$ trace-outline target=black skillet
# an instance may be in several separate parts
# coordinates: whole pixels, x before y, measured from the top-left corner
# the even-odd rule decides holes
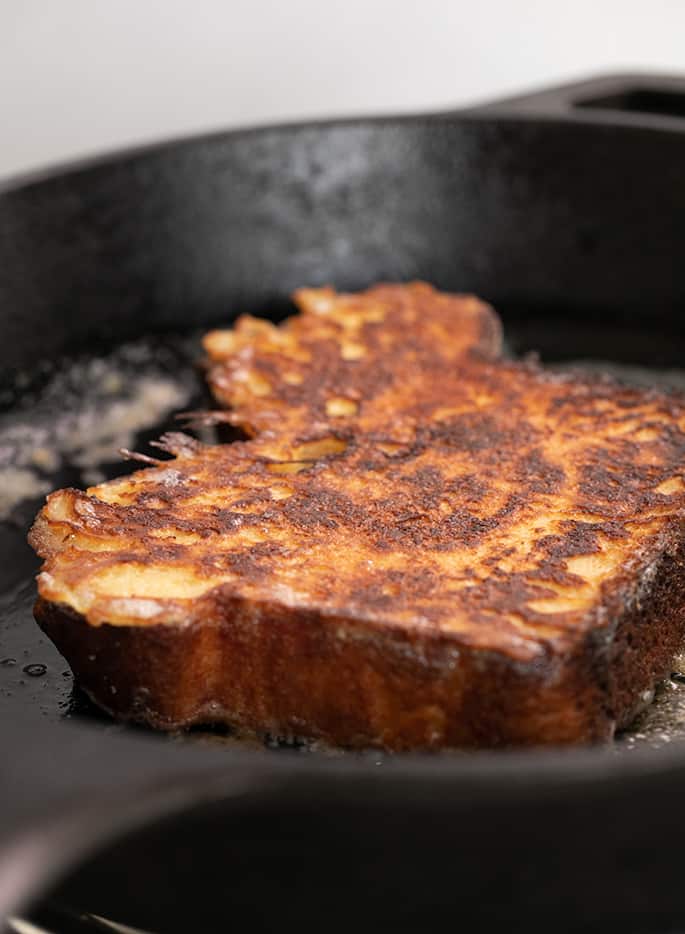
[[[499,308],[514,351],[538,350],[547,361],[583,357],[663,368],[682,366],[685,338],[685,80],[634,75],[605,78],[458,113],[344,121],[231,132],[158,145],[16,182],[0,192],[0,391],[6,418],[31,423],[33,408],[50,390],[57,420],[67,409],[89,360],[144,335],[156,366],[190,376],[194,344],[175,337],[228,321],[238,311],[283,315],[294,287],[327,282],[352,290],[378,280],[426,279],[445,289],[475,291]],[[677,742],[617,755],[613,749],[388,758],[248,749],[220,737],[165,738],[100,719],[74,691],[60,659],[30,620],[34,560],[23,541],[36,500],[27,500],[0,527],[0,660],[15,659],[0,665],[0,915],[47,893],[51,904],[75,906],[155,931],[222,931],[249,924],[250,930],[435,930],[439,923],[536,929],[654,931],[685,927],[685,896],[679,857],[685,843],[685,748]],[[54,482],[78,482],[68,462]]]

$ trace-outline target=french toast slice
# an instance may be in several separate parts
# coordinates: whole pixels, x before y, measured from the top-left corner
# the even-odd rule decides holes
[[[245,428],[251,440],[208,447],[179,434],[163,439],[172,459],[86,491],[62,490],[50,495],[29,537],[44,561],[35,615],[95,702],[113,715],[167,729],[215,721],[258,732],[305,737],[340,745],[410,749],[579,743],[605,740],[629,720],[668,668],[685,632],[684,513],[685,398],[631,387],[606,379],[548,372],[533,362],[516,363],[500,359],[500,326],[492,310],[472,297],[442,295],[423,283],[379,286],[357,295],[338,295],[330,289],[304,290],[295,296],[302,312],[279,326],[249,318],[206,338],[212,388],[231,421]]]

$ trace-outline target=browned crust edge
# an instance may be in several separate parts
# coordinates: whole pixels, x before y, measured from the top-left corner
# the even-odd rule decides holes
[[[169,730],[200,723],[224,723],[254,732],[307,737],[349,747],[380,747],[392,750],[550,745],[605,741],[631,720],[643,697],[666,673],[685,633],[685,546],[679,533],[628,586],[627,580],[597,608],[605,616],[601,624],[591,628],[574,652],[562,656],[551,650],[534,662],[520,663],[507,656],[460,645],[453,635],[427,630],[378,632],[371,623],[267,603],[256,605],[216,592],[206,620],[185,625],[93,626],[71,608],[39,599],[35,610],[37,621],[68,661],[79,683],[96,704],[115,716]]]

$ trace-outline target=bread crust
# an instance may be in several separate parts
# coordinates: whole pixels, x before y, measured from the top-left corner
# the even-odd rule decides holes
[[[685,547],[677,545],[685,531],[681,524],[656,546],[660,550],[650,558],[647,584],[628,573],[603,603],[604,625],[591,627],[573,652],[552,650],[534,661],[523,662],[499,652],[484,652],[438,630],[377,629],[362,619],[338,618],[267,603],[258,605],[217,592],[202,611],[202,625],[93,626],[67,606],[39,600],[35,608],[38,622],[67,658],[79,683],[96,704],[118,718],[170,730],[211,722],[275,736],[298,736],[347,747],[379,747],[391,750],[561,745],[607,741],[644,705],[644,694],[669,672],[672,658],[685,634]]]

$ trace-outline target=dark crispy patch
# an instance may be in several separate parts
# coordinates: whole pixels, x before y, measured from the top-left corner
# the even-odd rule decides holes
[[[288,552],[284,546],[269,542],[254,544],[238,552],[231,552],[226,555],[213,559],[232,571],[246,578],[253,580],[258,579],[265,574],[270,572],[270,566],[274,560],[284,556]]]
[[[515,479],[533,493],[552,493],[559,490],[565,479],[565,473],[563,467],[550,463],[543,455],[540,449],[534,447],[522,455],[515,466]]]
[[[426,446],[445,446],[475,455],[482,455],[489,450],[498,450],[515,445],[528,446],[533,443],[536,436],[534,429],[524,422],[511,426],[487,413],[480,412],[469,412],[430,424],[424,429],[427,436]]]

